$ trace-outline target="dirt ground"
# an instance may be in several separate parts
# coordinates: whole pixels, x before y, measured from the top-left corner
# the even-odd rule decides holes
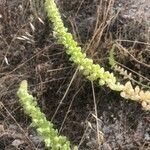
[[[36,131],[31,125],[31,119],[24,113],[16,95],[19,84],[22,80],[26,79],[29,84],[29,89],[36,98],[41,109],[46,115],[47,119],[52,121],[61,134],[66,136],[70,140],[72,145],[77,145],[80,150],[150,150],[150,113],[143,110],[140,104],[136,102],[124,100],[118,93],[112,91],[106,87],[101,87],[94,83],[89,82],[77,69],[77,67],[70,62],[63,46],[58,44],[56,39],[53,36],[52,24],[48,21],[43,5],[43,1],[37,1],[34,3],[29,0],[1,0],[0,3],[0,150],[45,150],[42,138],[37,135]],[[149,0],[132,0],[128,1],[122,0],[73,0],[56,0],[57,4],[61,12],[64,23],[82,48],[86,51],[88,57],[92,59],[106,68],[106,70],[113,71],[108,63],[108,58],[110,49],[115,42],[118,46],[114,56],[121,66],[124,66],[133,73],[133,79],[147,86],[142,86],[143,89],[150,90],[150,39],[150,4]],[[125,79],[115,72],[116,75],[121,82],[125,83]],[[96,109],[94,103],[94,99],[96,102]],[[95,110],[97,110],[97,116]]]

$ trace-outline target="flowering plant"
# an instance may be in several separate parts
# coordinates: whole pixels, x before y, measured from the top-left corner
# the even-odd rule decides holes
[[[128,82],[124,85],[117,81],[116,76],[115,78],[114,74],[104,70],[105,69],[98,64],[94,64],[92,59],[87,58],[85,53],[83,51],[82,53],[81,47],[79,47],[76,41],[74,41],[72,34],[67,32],[68,31],[67,28],[65,28],[58,9],[54,1],[55,0],[46,0],[45,2],[45,6],[47,13],[48,17],[53,24],[54,34],[57,38],[59,43],[64,45],[67,54],[70,55],[70,60],[74,62],[77,66],[78,65],[80,70],[82,70],[84,76],[85,75],[90,81],[98,80],[98,81],[100,85],[104,85],[104,84],[114,91],[120,91],[121,93],[120,95],[125,98],[137,101],[141,103],[145,110],[150,110],[150,91],[146,91],[140,90],[140,88],[138,86],[134,88],[133,87],[130,81]]]
[[[46,147],[52,150],[70,150],[70,143],[67,139],[66,137],[62,136],[59,135],[57,130],[55,129],[54,128],[52,123],[47,120],[45,116],[41,111],[39,107],[37,106],[37,102],[36,102],[34,97],[28,93],[27,86],[27,81],[25,80],[21,82],[20,87],[17,93],[18,96],[20,100],[20,102],[23,108],[26,113],[27,114],[31,117],[32,121],[32,125],[37,128],[37,132],[43,137]]]

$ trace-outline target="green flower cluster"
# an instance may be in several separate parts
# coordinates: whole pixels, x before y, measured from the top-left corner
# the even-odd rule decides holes
[[[48,121],[47,120],[45,116],[41,111],[39,107],[37,106],[37,102],[36,102],[34,97],[28,93],[27,88],[27,81],[25,80],[21,82],[20,87],[17,93],[18,97],[20,98],[20,102],[26,114],[27,114],[32,118],[32,122],[33,126],[37,128],[37,132],[43,137],[46,147],[47,147],[52,150],[70,150],[70,143],[67,139],[66,137],[58,135],[58,131],[55,129],[54,128],[52,123]]]
[[[72,61],[77,65],[79,66],[79,69],[83,71],[83,75],[85,75],[90,81],[98,80],[100,85],[104,85],[105,84],[112,89],[117,91],[121,91],[123,87],[119,82],[116,82],[116,78],[114,77],[113,73],[109,73],[109,72],[104,70],[104,68],[99,66],[98,64],[94,64],[92,59],[86,58],[86,55],[83,51],[82,53],[81,47],[79,47],[76,41],[74,41],[72,34],[71,34],[67,32],[67,28],[65,28],[61,18],[61,16],[57,7],[54,1],[55,0],[46,0],[45,3],[45,7],[47,11],[47,14],[51,22],[52,21],[54,25],[54,35],[58,38],[58,42],[62,44],[63,44],[66,49],[66,53],[71,56],[70,59]]]
[[[135,98],[133,98],[135,95],[136,91],[132,86],[132,89],[128,87],[128,84],[123,85],[118,82],[117,81],[115,76],[114,75],[114,74],[104,70],[104,68],[97,64],[94,64],[92,59],[87,58],[85,53],[83,51],[82,53],[81,47],[79,47],[76,41],[74,41],[72,34],[71,34],[67,32],[67,28],[65,28],[58,9],[54,1],[55,0],[45,0],[45,7],[47,11],[48,18],[52,21],[54,28],[54,36],[56,36],[60,44],[63,44],[66,49],[66,52],[69,56],[70,54],[70,60],[74,62],[77,66],[78,65],[80,70],[82,70],[84,76],[85,75],[90,81],[94,81],[97,80],[100,85],[102,85],[106,84],[110,89],[121,92],[121,96],[127,99],[135,100]],[[140,94],[136,100],[143,104],[144,101],[144,105],[141,106],[146,106],[147,109],[145,110],[150,110],[150,92],[144,91],[144,94]],[[114,48],[113,46],[111,56],[112,58],[109,59],[109,62],[114,66],[115,66],[115,62],[113,59],[113,52]],[[146,101],[146,105],[145,103]]]

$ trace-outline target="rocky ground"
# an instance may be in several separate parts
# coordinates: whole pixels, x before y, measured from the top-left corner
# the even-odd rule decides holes
[[[94,82],[94,86],[82,76],[80,72],[75,73],[77,67],[72,64],[69,60],[62,45],[57,44],[57,40],[53,37],[52,26],[48,21],[43,6],[43,1],[36,1],[36,2],[21,0],[1,0],[0,3],[0,150],[44,150],[44,144],[41,137],[38,136],[34,128],[31,127],[31,121],[29,117],[25,115],[18,101],[16,94],[20,81],[24,79],[28,80],[31,93],[37,98],[38,104],[49,120],[53,119],[54,126],[59,129],[61,134],[67,136],[71,143],[78,146],[80,150],[96,150],[100,149],[105,150],[150,150],[150,113],[143,110],[139,103],[124,100],[119,94],[110,90],[105,87],[100,87]],[[94,60],[94,62],[99,63],[107,69],[111,71],[108,61],[109,51],[114,42],[124,47],[116,50],[115,57],[118,62],[136,73],[132,76],[139,82],[149,86],[150,82],[150,54],[150,0],[115,0],[117,1],[109,0],[105,1],[97,0],[56,0],[57,4],[62,14],[65,25],[73,35],[83,49],[86,50],[87,55]],[[95,115],[94,100],[94,96],[96,100],[98,116]],[[62,99],[64,101],[54,117],[54,114]],[[125,83],[124,79],[118,76],[122,83]],[[71,79],[75,76],[73,81]],[[142,88],[149,90],[149,88]]]

